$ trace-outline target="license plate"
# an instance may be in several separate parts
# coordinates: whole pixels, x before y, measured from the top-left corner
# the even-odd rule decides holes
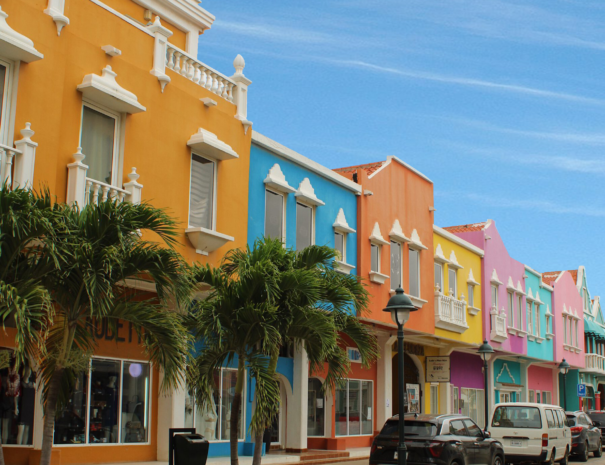
[[[520,440],[511,440],[510,443],[511,446],[514,447],[522,447],[522,441]]]
[[[394,453],[394,459],[398,459],[398,453],[396,450]]]

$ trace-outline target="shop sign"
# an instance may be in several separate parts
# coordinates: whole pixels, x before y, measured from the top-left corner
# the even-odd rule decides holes
[[[117,321],[114,325],[108,323],[106,319],[100,320],[95,320],[97,319],[91,321],[91,329],[96,340],[114,341],[117,343],[136,343],[141,344],[141,339],[134,328],[133,324],[129,322],[125,322],[121,320]]]
[[[420,356],[424,356],[424,346],[417,344],[413,344],[408,342],[404,342],[404,352],[413,355]]]
[[[430,356],[426,358],[427,382],[450,382],[450,358],[441,356],[442,357],[432,357]]]

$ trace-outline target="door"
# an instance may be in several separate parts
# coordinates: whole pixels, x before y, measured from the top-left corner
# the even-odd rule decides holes
[[[471,463],[480,464],[488,464],[492,463],[491,450],[491,446],[490,442],[485,440],[483,433],[480,428],[470,419],[464,419],[463,421],[471,438],[473,439],[472,446],[473,454]]]
[[[510,393],[505,393],[501,392],[500,395],[500,403],[511,402],[511,400]]]
[[[456,436],[456,439],[462,443],[462,447],[464,451],[465,457],[464,463],[468,464],[477,463],[474,458],[474,446],[475,438],[471,438],[462,420],[452,420],[449,427],[451,435]]]

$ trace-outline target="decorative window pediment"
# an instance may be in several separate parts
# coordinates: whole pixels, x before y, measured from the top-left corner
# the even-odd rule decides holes
[[[426,250],[427,248],[421,241],[421,240],[416,229],[413,229],[410,239],[409,245],[413,248],[418,249]]]
[[[378,245],[382,245],[389,246],[390,242],[386,241],[382,236],[378,222],[376,222],[373,228],[372,232],[370,236],[370,241],[375,244]]]
[[[197,153],[222,161],[235,159],[239,158],[238,154],[227,144],[219,139],[215,134],[200,127],[197,132],[192,135],[187,143],[190,148]]]
[[[509,276],[507,283],[507,290],[514,292],[518,291],[517,290],[515,287],[514,283],[512,279],[513,278]]]
[[[402,228],[398,219],[395,219],[391,230],[389,233],[390,238],[396,241],[401,242],[410,242],[410,239],[403,233]]]
[[[295,195],[296,198],[301,200],[305,203],[315,206],[321,206],[325,205],[325,202],[321,201],[315,194],[314,188],[313,188],[309,179],[308,178],[304,178],[299,185],[298,189]]]
[[[444,264],[448,264],[450,262],[445,257],[442,249],[440,244],[438,244],[435,253],[434,257],[434,261],[440,263]]]
[[[102,75],[90,74],[86,75],[81,84],[76,87],[84,96],[88,100],[116,112],[133,114],[146,111],[146,108],[139,103],[136,95],[120,86],[116,80],[117,75],[108,64],[102,71]]]
[[[296,189],[289,185],[278,163],[273,165],[264,181],[266,185],[280,192],[287,194],[296,192]]]
[[[517,293],[522,295],[526,295],[525,291],[524,291],[520,282],[519,280],[517,284],[516,291]]]
[[[503,283],[499,280],[496,269],[494,267],[490,280],[492,284],[499,285],[503,285]]]
[[[345,216],[343,208],[340,208],[333,226],[335,230],[344,234],[353,233],[357,231],[349,226]]]
[[[451,255],[450,253],[449,263],[448,267],[452,269],[462,269],[463,267],[458,263],[457,258],[454,251],[452,250]]]
[[[469,275],[467,281],[468,284],[475,285],[480,285],[480,283],[476,281],[474,277],[473,270],[471,269],[469,269]]]
[[[32,40],[12,29],[7,22],[8,15],[2,10],[0,5],[0,55],[11,60],[22,61],[28,63],[42,59],[44,55],[37,51]]]

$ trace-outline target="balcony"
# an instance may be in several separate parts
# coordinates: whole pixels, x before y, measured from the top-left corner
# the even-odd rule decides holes
[[[435,326],[439,328],[451,331],[458,333],[462,333],[468,329],[468,325],[466,319],[466,302],[463,295],[461,300],[456,299],[451,288],[449,295],[442,294],[438,285],[435,289]]]
[[[491,329],[490,338],[491,340],[497,342],[501,342],[505,341],[508,337],[507,333],[506,314],[504,308],[499,311],[496,307],[492,307],[490,311],[491,323],[492,331]]]
[[[585,354],[585,368],[581,371],[592,372],[601,374],[605,374],[605,357],[597,354]]]

